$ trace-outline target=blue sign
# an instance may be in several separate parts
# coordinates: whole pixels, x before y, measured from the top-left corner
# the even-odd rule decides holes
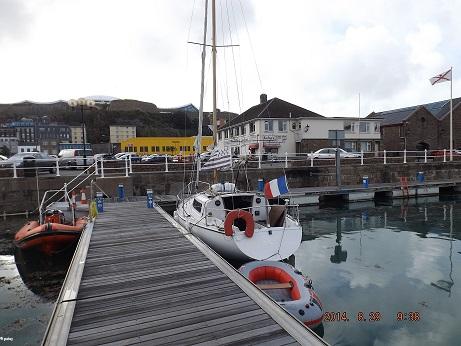
[[[147,189],[147,208],[152,208],[154,207],[153,190],[151,189]]]
[[[118,194],[119,200],[124,200],[125,197],[124,186],[123,184],[119,184],[118,187]]]
[[[103,202],[103,193],[101,192],[97,192],[96,195],[96,204],[98,213],[102,213],[104,211]]]

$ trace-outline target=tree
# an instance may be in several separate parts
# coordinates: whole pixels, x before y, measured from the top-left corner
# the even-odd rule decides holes
[[[0,155],[1,155],[5,156],[10,157],[11,153],[10,149],[6,146],[4,144],[1,148],[0,146]]]

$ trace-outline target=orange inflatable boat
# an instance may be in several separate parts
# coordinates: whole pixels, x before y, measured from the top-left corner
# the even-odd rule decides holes
[[[16,246],[22,250],[37,250],[47,255],[51,255],[63,251],[71,245],[77,242],[87,222],[87,218],[80,218],[76,220],[75,225],[66,224],[62,212],[58,210],[46,210],[44,223],[40,225],[38,221],[30,221],[23,226],[15,235],[14,242]]]

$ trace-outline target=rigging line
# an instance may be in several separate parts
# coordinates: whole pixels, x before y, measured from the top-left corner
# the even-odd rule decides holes
[[[239,49],[237,53],[238,53],[238,59],[239,65],[238,63],[239,71],[239,75],[240,79],[236,81],[237,84],[240,83],[240,96],[241,102],[243,105],[244,99],[244,94],[243,89],[244,87],[242,75],[242,65],[241,50]],[[238,27],[236,12],[234,8],[234,2],[231,2],[231,6],[233,21],[234,22],[236,27]],[[235,30],[235,31],[237,38],[237,42],[240,42],[239,30]],[[241,114],[242,110],[240,107],[239,111]],[[236,70],[236,74],[237,76],[237,72]]]
[[[191,13],[189,24],[187,39],[187,42],[190,41],[190,36],[192,23],[194,15],[195,9],[196,0],[194,0]],[[189,58],[189,45],[186,45],[186,72],[187,70]]]
[[[241,0],[239,0],[240,8],[241,10],[244,23],[248,38],[252,55],[257,73],[258,79],[260,84],[261,94],[263,90],[263,87],[261,78],[257,62],[256,57],[254,51],[253,45],[250,34],[248,28],[246,18],[244,13],[243,6]]]
[[[235,59],[234,49],[235,48],[231,47],[232,56],[234,69],[234,74],[236,82],[237,94],[238,103],[239,109],[240,114],[241,112],[241,107],[240,94],[238,85],[236,72]],[[233,44],[232,34],[231,29],[230,17],[229,15],[228,0],[226,0],[226,9],[228,22],[229,34],[231,44]]]
[[[227,82],[228,78],[228,72],[226,55],[226,51],[224,48],[223,52],[224,66],[224,73],[225,77],[224,79],[226,82],[226,87],[225,91],[226,93],[227,107],[227,111],[230,108],[229,93]],[[225,41],[225,32],[224,25],[223,10],[222,1],[218,4],[220,5],[221,25],[221,29],[223,37],[223,44]]]

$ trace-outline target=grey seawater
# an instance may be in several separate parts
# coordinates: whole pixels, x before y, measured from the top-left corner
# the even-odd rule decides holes
[[[27,221],[22,217],[0,220],[0,343],[7,345],[39,345],[46,329],[54,305],[66,273],[72,254],[72,250],[50,259],[38,253],[21,252],[15,248],[13,242],[14,234]]]
[[[324,339],[333,345],[459,345],[461,338],[461,281],[461,201],[457,198],[442,200],[435,198],[387,202],[388,205],[377,205],[373,202],[361,203],[323,208],[305,207],[300,209],[304,240],[295,255],[295,266],[310,277],[327,313],[324,323]]]

